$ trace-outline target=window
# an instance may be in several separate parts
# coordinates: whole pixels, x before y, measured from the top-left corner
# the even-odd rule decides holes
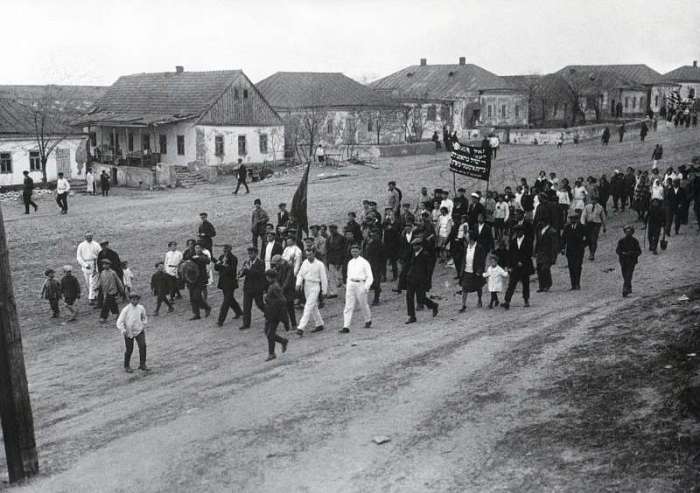
[[[632,108],[635,109],[636,109],[637,105],[637,98],[635,95],[632,99]]]
[[[177,138],[177,154],[180,155],[185,155],[185,137],[182,135],[178,135]]]
[[[659,96],[657,95],[655,95],[654,100],[654,106],[657,107],[659,106]]]
[[[96,147],[97,145],[96,132],[90,132],[89,135],[90,144],[92,147]]]
[[[519,105],[515,105],[515,117],[518,118],[519,118],[520,109]]]
[[[371,118],[371,116],[368,121],[367,127],[367,131],[370,132],[374,131],[373,130],[373,122]]]
[[[119,147],[119,134],[114,133],[110,133],[110,147],[114,149]]]
[[[502,105],[501,110],[501,116],[504,120],[506,117],[506,105]]]
[[[243,98],[246,99],[248,98],[248,91],[249,90],[245,89],[243,91]]]
[[[627,109],[629,108],[629,97],[625,97],[625,102],[624,106],[626,110]]]
[[[645,106],[644,105],[645,98],[642,96],[641,95],[639,102],[639,104],[640,110],[644,110]]]
[[[159,137],[159,147],[160,151],[158,151],[162,154],[167,154],[167,136],[161,134]]]
[[[12,173],[12,161],[10,153],[0,153],[0,173],[5,174]]]
[[[448,122],[450,118],[450,109],[448,105],[446,104],[441,104],[440,118],[442,122]]]
[[[268,152],[268,135],[266,134],[260,134],[259,137],[259,147],[260,153],[265,154],[269,153]]]
[[[30,151],[29,153],[30,171],[41,171],[41,161],[39,151]]]
[[[556,102],[555,101],[553,105],[553,109],[552,114],[553,118],[556,118],[558,113],[558,103]]]
[[[243,156],[247,154],[246,145],[246,136],[244,135],[240,135],[242,136],[238,136],[238,154],[239,156]]]
[[[234,100],[238,100],[239,98],[239,92],[237,88],[234,88]]]
[[[142,136],[142,149],[145,151],[149,151],[151,150],[150,141],[150,135],[146,134]]]
[[[333,134],[333,130],[334,128],[332,119],[329,119],[327,123],[327,134]]]
[[[435,121],[437,117],[436,106],[432,105],[428,107],[427,116],[427,120],[430,121]]]
[[[487,105],[487,117],[490,118],[492,117],[492,107],[491,105]]]
[[[224,154],[224,140],[223,136],[219,135],[218,135],[216,136],[215,137],[215,154],[218,156],[223,156]]]
[[[134,150],[134,137],[133,133],[128,133],[127,138],[128,151],[131,152],[135,151]]]

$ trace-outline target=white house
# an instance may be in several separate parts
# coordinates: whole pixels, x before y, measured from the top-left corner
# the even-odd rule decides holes
[[[41,156],[34,123],[34,111],[31,107],[11,99],[0,99],[0,186],[6,187],[23,184],[23,171],[27,170],[36,183],[40,183],[42,178],[41,163]],[[84,177],[84,167],[76,161],[76,153],[85,140],[85,136],[76,130],[53,121],[48,132],[44,137],[44,142],[53,147],[46,164],[47,181],[56,180],[58,172],[63,172],[66,177],[71,178]]]
[[[280,117],[266,101],[245,74],[239,70],[198,72],[187,72],[179,65],[174,72],[137,74],[120,77],[97,103],[94,110],[74,123],[86,129],[90,136],[91,157],[100,162],[119,165],[150,166],[155,164],[213,166],[237,163],[239,158],[249,165],[283,158],[284,128]]]

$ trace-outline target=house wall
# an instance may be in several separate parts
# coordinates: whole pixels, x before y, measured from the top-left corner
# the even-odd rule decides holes
[[[231,125],[235,123],[246,122],[252,126],[263,123],[280,122],[278,115],[262,96],[254,85],[245,75],[241,74],[226,90],[216,102],[200,119],[199,124],[204,125]]]
[[[10,153],[12,160],[12,173],[0,173],[0,186],[18,185],[23,183],[24,177],[22,171],[30,169],[29,152],[37,149],[36,141],[30,138],[8,138],[0,137],[0,153]],[[85,141],[84,137],[67,138],[59,144],[49,156],[46,166],[48,181],[55,181],[57,177],[57,157],[56,150],[68,150],[67,157],[69,161],[69,179],[84,179],[85,173],[85,165],[76,163],[76,152],[81,145]],[[42,171],[35,171],[30,174],[35,183],[40,183],[42,179]]]
[[[645,113],[647,110],[647,92],[638,90],[622,90],[620,93],[620,100],[622,103],[622,115],[636,115]]]
[[[665,104],[665,97],[671,94],[675,87],[670,85],[655,85],[650,87],[649,94],[649,108],[657,114]]]
[[[680,86],[680,95],[683,99],[690,97],[690,89],[694,89],[695,94],[695,98],[700,98],[700,82],[679,82]]]
[[[94,175],[98,177],[104,169],[111,177],[116,172],[118,186],[123,186],[137,188],[150,188],[154,186],[169,187],[175,187],[177,178],[175,168],[173,165],[158,164],[155,169],[148,167],[116,166],[106,164],[94,163],[91,165]]]
[[[579,142],[586,140],[597,139],[601,137],[605,127],[609,127],[611,132],[611,139],[617,140],[618,136],[617,132],[619,125],[604,123],[587,125],[565,128],[525,129],[509,129],[506,141],[510,144],[533,145],[556,145],[563,138],[563,144],[572,144],[576,135],[578,138]],[[627,131],[625,139],[638,139],[638,133],[642,122],[642,119],[624,122]]]
[[[244,163],[251,164],[283,159],[284,155],[284,129],[282,125],[270,127],[258,127],[198,125],[196,128],[199,135],[199,141],[196,147],[197,159],[200,163],[210,166],[217,166],[231,164],[237,164],[239,158],[243,159]],[[238,154],[238,136],[246,136],[246,154]],[[215,143],[217,135],[223,137],[224,153],[217,156]],[[260,149],[260,141],[261,135],[267,135],[267,152],[263,153]]]
[[[495,94],[485,93],[480,96],[480,125],[503,127],[527,126],[528,122],[528,105],[527,96],[523,94]],[[489,117],[489,106],[491,109],[491,114]],[[505,106],[505,116],[502,114]]]

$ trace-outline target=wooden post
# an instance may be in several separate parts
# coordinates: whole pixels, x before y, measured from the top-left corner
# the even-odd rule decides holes
[[[10,483],[38,474],[38,459],[34,434],[33,420],[25,368],[21,337],[12,282],[3,216],[0,207],[0,413]]]

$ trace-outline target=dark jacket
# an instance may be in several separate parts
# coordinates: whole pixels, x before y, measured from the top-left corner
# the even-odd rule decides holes
[[[247,259],[244,263],[241,275],[245,277],[243,290],[245,294],[256,295],[265,291],[266,285],[266,281],[264,273],[265,271],[265,264],[261,259],[256,257],[252,264]]]
[[[345,228],[349,231],[353,233],[353,241],[357,242],[361,242],[363,237],[362,236],[362,231],[361,226],[355,221],[351,221],[353,222],[348,222]]]
[[[406,280],[408,285],[418,289],[427,290],[431,283],[431,268],[434,261],[426,251],[422,250],[419,254],[412,254],[409,260]]]
[[[577,221],[574,225],[570,223],[565,226],[563,234],[564,249],[567,257],[573,259],[580,258],[582,259],[584,255],[586,243],[585,232],[585,227]]]
[[[485,215],[485,209],[483,205],[479,202],[473,203],[473,202],[469,204],[468,209],[467,215],[468,217],[467,221],[471,228],[477,223],[479,213]]]
[[[620,173],[616,173],[611,179],[610,183],[610,187],[611,193],[615,196],[620,196],[624,194],[625,190],[625,182],[624,175]]]
[[[213,268],[219,273],[217,288],[226,291],[232,291],[238,288],[237,268],[238,264],[238,259],[234,254],[229,252],[228,254],[224,254],[220,256],[218,261]]]
[[[247,177],[247,169],[245,165],[241,163],[239,166],[236,174],[239,181],[246,181]]]
[[[514,271],[529,275],[534,274],[534,266],[532,260],[533,247],[532,242],[526,235],[520,248],[518,248],[517,241],[517,237],[515,237],[510,241],[509,250],[509,256],[508,267]]]
[[[487,254],[493,250],[494,246],[494,240],[493,233],[492,229],[490,225],[484,223],[481,233],[479,233],[479,224],[477,223],[470,229],[477,234],[477,243],[483,250]]]
[[[208,250],[211,250],[212,243],[211,238],[216,237],[216,231],[213,225],[209,221],[205,220],[200,224],[198,231],[199,236],[201,240],[205,243]]]
[[[281,242],[274,241],[271,254],[273,256],[278,255],[282,255],[284,248]],[[260,254],[262,260],[265,255],[267,246],[269,242],[265,241],[262,245],[260,249]]]
[[[346,241],[344,236],[336,232],[336,233],[329,235],[326,245],[327,251],[327,260],[328,264],[337,266],[342,265],[345,257],[345,246]]]
[[[475,250],[472,268],[473,272],[476,276],[482,277],[485,271],[486,267],[486,261],[488,252],[484,250],[478,242],[477,243]],[[466,259],[467,245],[465,245],[463,251],[464,249],[464,258],[462,262],[462,267],[466,266]],[[464,268],[462,268],[462,272],[459,273],[461,279],[464,274]]]
[[[80,285],[76,277],[72,275],[64,275],[60,282],[61,289],[64,298],[66,302],[70,303],[76,299],[80,298],[81,290]]]
[[[157,271],[152,275],[150,284],[152,293],[156,296],[166,295],[169,294],[172,286],[172,280],[170,276],[163,271]]]
[[[26,195],[31,195],[33,191],[34,187],[34,183],[32,178],[28,176],[24,178],[23,187],[23,194]]]
[[[537,265],[550,266],[556,262],[557,255],[560,249],[559,241],[559,237],[555,229],[550,226],[542,235],[542,229],[538,227],[537,234],[537,239],[535,253]]]
[[[97,264],[99,273],[103,270],[102,264],[102,260],[109,260],[111,263],[111,267],[115,272],[121,281],[123,278],[123,271],[121,267],[121,261],[118,254],[114,250],[108,249],[103,249],[99,253],[97,259]]]
[[[289,222],[290,218],[288,211],[285,210],[284,212],[281,211],[277,213],[277,227],[283,226],[287,226]]]
[[[287,262],[281,262],[277,268],[278,278],[278,282],[282,288],[284,294],[288,301],[293,300],[295,295],[295,288],[296,278],[294,274],[293,266]]]
[[[680,187],[678,188],[677,193],[672,186],[666,189],[666,195],[669,207],[673,212],[680,212],[684,206],[686,202],[686,195],[684,189]]]
[[[384,228],[383,243],[383,249],[387,258],[394,259],[398,257],[401,240],[401,229],[400,224],[396,221],[391,221],[385,220],[383,227]]]
[[[469,205],[467,197],[456,196],[453,201],[453,209],[452,214],[453,220],[457,223],[461,220],[461,216],[468,214],[468,205]]]
[[[641,255],[641,248],[637,239],[633,237],[628,237],[626,236],[619,240],[616,249],[616,253],[618,256],[621,263],[628,263],[636,264],[639,256]]]
[[[274,282],[268,286],[264,304],[264,313],[266,321],[279,322],[286,321],[288,316],[287,311],[287,301],[282,289],[278,282]]]
[[[100,178],[100,186],[102,190],[109,190],[111,185],[110,180],[110,176],[106,174],[101,174],[99,178]]]
[[[198,266],[198,275],[197,280],[194,282],[202,287],[208,286],[209,275],[207,270],[207,266],[210,262],[210,258],[204,254],[196,255],[187,260],[193,262]]]

